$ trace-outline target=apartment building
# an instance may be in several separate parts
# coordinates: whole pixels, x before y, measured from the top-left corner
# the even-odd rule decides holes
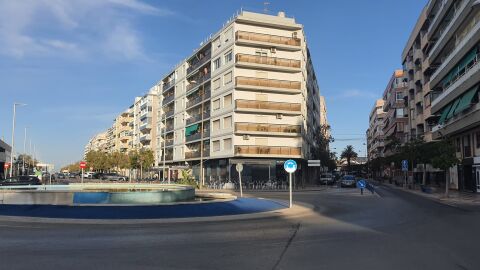
[[[159,110],[159,86],[153,86],[146,95],[136,98],[133,110],[133,149],[149,149],[155,152],[157,149],[157,130],[156,126],[159,116],[158,114]],[[158,154],[154,155],[158,157]]]
[[[320,96],[320,125],[324,127],[329,127],[329,124],[327,116],[327,112],[326,101],[324,96]],[[326,129],[323,135],[326,137],[330,137],[330,130],[328,129]]]
[[[0,138],[0,179],[4,179],[5,175],[7,174],[6,170],[3,169],[5,164],[6,163],[10,163],[11,154],[11,146],[6,143],[2,140]]]
[[[91,138],[87,144],[84,149],[84,160],[88,152],[93,151],[97,151],[108,152],[109,150],[107,141],[108,135],[107,136],[107,131],[106,131],[95,135],[95,136]]]
[[[385,118],[387,114],[384,110],[384,106],[385,102],[383,99],[377,99],[371,111],[369,118],[369,127],[367,131],[367,146],[368,160],[372,160],[384,156],[384,137],[383,130]]]
[[[128,109],[115,118],[113,126],[114,140],[113,152],[118,152],[127,153],[130,148],[129,143],[132,139],[133,129],[130,125],[130,123],[133,120]]]
[[[450,170],[449,175],[451,188],[480,192],[480,112],[478,84],[480,80],[478,61],[478,51],[480,40],[480,7],[478,2],[473,0],[441,1],[430,0],[423,10],[412,33],[402,56],[404,68],[408,73],[409,79],[409,110],[414,113],[415,118],[411,119],[410,132],[412,136],[422,136],[425,141],[440,139],[453,139],[457,149],[457,156],[462,160],[461,164]]]
[[[384,103],[383,110],[386,113],[383,115],[384,121],[382,134],[383,132],[384,145],[383,149],[385,157],[395,153],[396,149],[394,149],[396,143],[404,143],[408,140],[409,114],[408,107],[406,106],[407,100],[407,78],[402,70],[396,70],[392,75],[383,94],[383,99]]]
[[[321,105],[318,85],[303,31],[303,26],[281,12],[275,16],[242,11],[224,25],[222,29],[202,43],[191,56],[179,64],[159,82],[158,86],[161,90],[161,118],[158,122],[160,129],[157,141],[163,144],[159,149],[164,149],[161,154],[162,160],[156,165],[170,167],[187,166],[193,168],[194,175],[205,182],[223,182],[238,179],[234,164],[240,163],[244,164],[243,181],[264,181],[283,178],[283,161],[290,158],[299,160],[301,168],[305,168],[304,160],[309,158],[316,146],[312,135],[319,130]],[[171,170],[170,177],[175,177],[175,170]],[[298,177],[305,177],[299,173]]]

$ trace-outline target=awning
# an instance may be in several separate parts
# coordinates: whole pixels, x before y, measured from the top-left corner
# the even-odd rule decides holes
[[[452,106],[451,102],[450,104],[446,106],[443,110],[441,114],[441,116],[438,123],[441,124],[443,124],[445,121],[447,117],[447,116],[449,113]]]
[[[477,92],[479,87],[477,85],[466,92],[462,97],[455,111],[455,115],[460,113],[465,110],[469,108],[475,95]]]
[[[454,115],[455,111],[458,106],[458,105],[460,102],[460,98],[457,98],[453,103],[453,104],[450,111],[447,116],[446,119],[447,120],[451,119]]]
[[[185,135],[188,136],[192,135],[192,134],[196,133],[196,132],[198,129],[199,124],[196,124],[186,127],[185,131]]]
[[[458,70],[462,70],[463,69],[472,61],[476,58],[477,52],[477,48],[475,48],[472,50],[465,56],[463,58],[459,63],[458,66]]]

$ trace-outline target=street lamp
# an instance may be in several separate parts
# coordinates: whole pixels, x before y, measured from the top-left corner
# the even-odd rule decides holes
[[[20,103],[14,103],[13,106],[13,116],[12,135],[12,142],[11,149],[10,164],[11,164],[10,168],[10,172],[9,176],[12,177],[13,175],[13,164],[14,146],[14,138],[16,114],[16,106],[24,106],[28,104]]]

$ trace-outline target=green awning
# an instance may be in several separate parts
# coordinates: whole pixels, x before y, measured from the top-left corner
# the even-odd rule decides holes
[[[447,116],[446,119],[447,120],[451,119],[454,115],[454,113],[460,102],[460,98],[457,98],[453,103],[453,104],[450,111]]]
[[[462,97],[456,109],[455,110],[455,115],[456,115],[469,108],[475,95],[477,92],[479,87],[477,85],[466,92]]]
[[[441,125],[442,124],[445,122],[446,118],[449,113],[452,106],[451,102],[450,104],[446,106],[443,110],[441,114],[441,116],[438,123]]]
[[[196,124],[186,127],[185,132],[185,136],[189,136],[193,134],[198,130],[199,124]]]

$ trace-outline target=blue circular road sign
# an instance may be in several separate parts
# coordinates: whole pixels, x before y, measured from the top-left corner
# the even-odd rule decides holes
[[[297,163],[293,160],[287,160],[286,162],[285,160],[284,167],[285,171],[289,173],[294,173],[297,169]]]

